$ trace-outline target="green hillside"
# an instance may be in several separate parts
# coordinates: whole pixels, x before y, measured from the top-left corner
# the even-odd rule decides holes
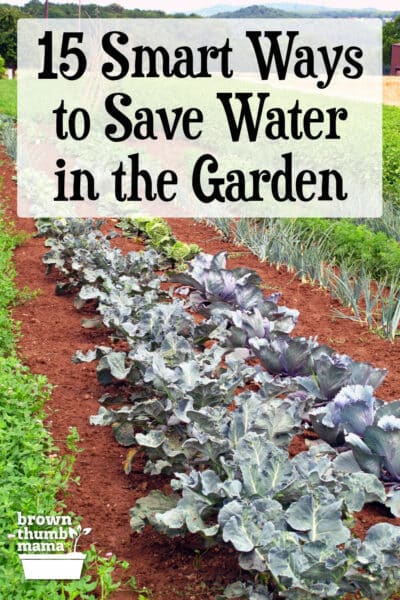
[[[213,17],[222,18],[394,18],[398,15],[400,11],[382,11],[370,8],[356,9],[340,9],[308,5],[282,4],[282,6],[274,5],[258,4],[260,5],[253,5],[243,8],[224,11],[212,15]]]
[[[296,13],[269,7],[264,5],[253,5],[235,11],[219,13],[212,16],[216,18],[301,18],[303,15]]]

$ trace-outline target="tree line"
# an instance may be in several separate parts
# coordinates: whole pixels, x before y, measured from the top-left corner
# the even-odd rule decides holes
[[[394,43],[400,43],[400,14],[392,21],[388,22],[384,25],[383,32],[383,58],[384,72],[388,72],[390,68],[391,60],[391,48]]]
[[[44,4],[38,0],[31,0],[20,9],[7,4],[0,4],[0,56],[4,59],[6,67],[16,69],[17,65],[17,25],[18,19],[31,17],[40,18],[44,16]],[[81,17],[86,18],[144,18],[197,17],[197,15],[186,15],[182,13],[178,13],[171,15],[159,10],[126,9],[118,4],[114,3],[107,6],[101,6],[94,4],[86,4],[82,6]],[[400,13],[394,20],[383,24],[383,71],[387,72],[390,68],[391,56],[391,47],[393,43],[400,43]],[[49,18],[76,18],[78,14],[78,3],[67,3],[59,4],[49,3],[48,8]]]
[[[45,8],[44,3],[39,0],[31,0],[21,8],[17,8],[7,4],[0,4],[0,55],[4,58],[6,66],[13,69],[17,69],[17,23],[20,18],[40,18],[44,17]],[[189,16],[182,13],[170,15],[162,11],[154,10],[126,9],[115,3],[105,6],[101,6],[94,4],[82,4],[81,13],[82,18],[158,18],[185,17]],[[49,2],[48,7],[48,14],[49,18],[78,18],[78,3],[69,3],[57,4]],[[193,14],[191,17],[198,16]]]

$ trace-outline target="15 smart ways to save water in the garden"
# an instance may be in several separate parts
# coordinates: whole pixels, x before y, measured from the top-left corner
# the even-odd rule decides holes
[[[31,19],[19,21],[19,97],[18,210],[20,216],[46,217],[77,216],[275,217],[280,216],[375,217],[381,214],[382,203],[381,100],[381,22],[377,20],[321,19],[315,27],[315,20],[179,19],[83,19],[78,28],[75,21]]]

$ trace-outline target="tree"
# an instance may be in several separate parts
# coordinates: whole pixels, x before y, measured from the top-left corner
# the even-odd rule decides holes
[[[4,59],[0,54],[0,79],[2,78],[5,72],[5,63]]]
[[[393,43],[400,43],[400,14],[394,20],[386,23],[383,28],[383,60],[384,70],[386,71],[390,70],[392,47]]]
[[[17,67],[17,25],[18,19],[25,15],[22,11],[16,8],[5,6],[0,6],[0,55],[4,58],[6,67],[14,69]]]
[[[23,10],[26,14],[36,18],[42,18],[44,14],[44,7],[43,3],[38,0],[31,0],[26,4],[24,5]]]

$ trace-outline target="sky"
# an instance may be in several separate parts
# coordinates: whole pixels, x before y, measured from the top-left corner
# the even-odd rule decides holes
[[[92,1],[100,5],[107,5],[115,2],[127,8],[154,9],[162,10],[166,12],[187,11],[210,7],[220,4],[234,5],[240,7],[258,4],[269,4],[260,0],[82,0],[82,4]],[[329,7],[342,8],[376,8],[382,10],[400,10],[400,0],[305,0],[297,4],[310,4]],[[25,4],[27,0],[5,0],[8,4],[19,5]],[[274,0],[270,3],[279,3],[279,0]],[[296,2],[296,0],[286,0],[292,2]],[[74,2],[78,0],[65,0]],[[58,0],[50,0],[54,2]]]

